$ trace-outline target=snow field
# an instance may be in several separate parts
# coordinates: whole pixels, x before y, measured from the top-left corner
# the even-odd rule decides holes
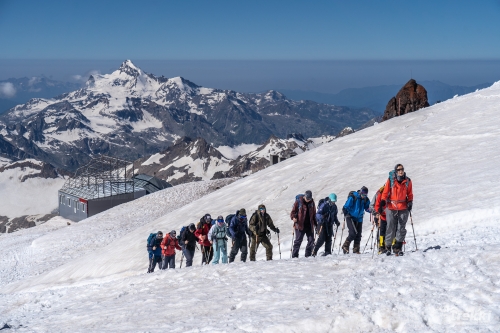
[[[25,229],[11,234],[0,235],[0,252],[4,255],[0,257],[0,284],[4,285],[41,274],[69,262],[79,262],[79,258],[91,252],[98,251],[117,240],[121,243],[120,238],[136,228],[162,216],[186,203],[231,183],[235,179],[224,179],[215,181],[195,182],[177,186],[153,193],[129,203],[123,204],[77,223],[58,217],[54,218],[43,224],[34,228]],[[117,244],[113,245],[109,253],[115,253],[121,258],[120,251],[129,245],[122,243],[117,250]],[[171,230],[160,225],[159,229],[149,231],[152,232],[161,230],[165,233]],[[144,250],[147,237],[149,233],[144,237]]]
[[[499,192],[500,156],[494,148],[500,146],[499,110],[500,106],[500,81],[493,86],[377,125],[334,141],[251,175],[168,213],[149,223],[141,225],[95,251],[91,251],[35,278],[20,279],[4,287],[0,296],[0,320],[11,324],[21,331],[68,331],[77,322],[79,331],[164,331],[166,327],[173,332],[267,332],[385,332],[389,331],[408,332],[495,332],[500,326],[500,272],[498,248],[500,241],[500,205],[495,195]],[[205,213],[224,216],[244,206],[249,216],[259,203],[265,204],[275,223],[281,230],[282,259],[288,258],[292,236],[289,214],[295,195],[310,188],[316,201],[332,192],[338,195],[340,209],[350,191],[365,185],[370,189],[369,198],[385,182],[388,173],[396,163],[402,163],[413,182],[414,196],[413,218],[419,251],[412,253],[413,239],[411,224],[407,225],[407,254],[403,257],[376,256],[373,260],[370,254],[322,257],[278,260],[277,239],[273,234],[274,261],[200,267],[198,252],[193,267],[145,274],[147,268],[146,237],[152,231],[174,229],[198,220]],[[370,228],[369,223],[364,223],[362,245],[366,243]],[[261,245],[257,258],[264,259],[264,250]],[[68,227],[56,232],[66,235]]]

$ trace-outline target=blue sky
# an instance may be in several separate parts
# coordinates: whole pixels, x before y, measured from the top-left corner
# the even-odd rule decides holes
[[[458,0],[408,1],[365,0],[333,1],[189,1],[163,1],[157,0],[123,1],[40,1],[16,0],[12,1],[0,1],[0,46],[0,58],[87,59],[114,59],[119,58],[154,59],[291,59],[295,60],[378,59],[481,59],[500,58],[500,1],[491,0],[473,1]]]
[[[0,80],[12,77],[44,75],[67,81],[75,75],[86,75],[92,71],[107,73],[117,68],[124,59],[131,59],[147,71],[158,75],[183,76],[201,85],[247,91],[271,89],[292,89],[336,92],[344,88],[403,83],[412,75],[418,80],[440,80],[448,84],[471,85],[500,80],[500,0],[468,1],[464,0],[414,1],[365,0],[333,1],[189,1],[146,0],[140,1],[56,1],[0,0]]]

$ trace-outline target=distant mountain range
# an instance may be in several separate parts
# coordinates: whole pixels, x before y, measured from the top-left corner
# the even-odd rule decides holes
[[[245,143],[262,144],[272,135],[283,138],[292,133],[300,133],[305,137],[317,137],[323,135],[336,135],[345,127],[357,128],[376,116],[375,112],[367,108],[353,108],[323,104],[311,101],[294,101],[273,90],[257,94],[253,94],[201,87],[181,77],[167,78],[145,73],[128,59],[115,71],[110,74],[90,76],[84,88],[69,92],[52,99],[37,98],[16,106],[0,116],[0,155],[12,160],[32,158],[51,164],[57,168],[73,171],[90,160],[92,156],[103,154],[132,160],[162,151],[184,136],[195,138],[200,137],[214,145],[237,145]]]
[[[385,109],[388,102],[401,88],[404,84],[387,85],[345,89],[336,94],[330,94],[311,91],[291,90],[279,90],[289,98],[293,100],[311,100],[316,102],[337,105],[356,107],[365,107],[376,111],[377,113],[382,114]],[[457,95],[462,95],[491,86],[493,83],[485,83],[473,86],[454,86],[443,83],[439,81],[418,81],[427,90],[429,103],[434,104],[438,101],[443,101],[451,98]]]
[[[0,115],[18,104],[22,104],[33,98],[51,98],[81,88],[82,84],[80,83],[65,82],[53,80],[45,77],[33,77],[29,78],[26,77],[22,78],[12,78],[0,81]]]

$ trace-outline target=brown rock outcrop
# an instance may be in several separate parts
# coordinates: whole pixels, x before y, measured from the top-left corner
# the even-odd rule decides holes
[[[402,115],[419,110],[420,109],[429,106],[427,94],[426,90],[423,86],[418,84],[414,79],[409,80],[397,94],[397,95],[390,100],[387,105],[384,113],[382,121],[384,121],[394,117]]]

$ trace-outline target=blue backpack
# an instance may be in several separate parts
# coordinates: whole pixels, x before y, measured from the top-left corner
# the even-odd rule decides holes
[[[153,239],[155,239],[157,235],[157,233],[152,233],[148,236],[147,241],[147,250],[150,251],[151,249],[151,245],[150,245]]]
[[[296,202],[298,202],[298,208],[300,211],[302,204],[302,200],[299,199],[305,195],[303,194],[298,194],[297,196],[296,194],[295,201]],[[292,208],[293,210],[293,205]]]
[[[180,231],[178,236],[177,237],[178,241],[180,242],[184,234],[188,227],[187,226],[183,226]]]

